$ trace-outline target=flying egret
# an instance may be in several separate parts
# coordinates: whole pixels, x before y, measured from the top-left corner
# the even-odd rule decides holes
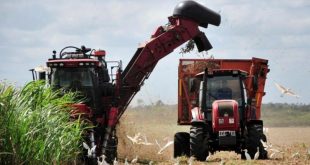
[[[128,135],[127,136],[128,139],[131,140],[132,143],[134,144],[138,144],[139,138],[141,135],[142,134],[138,133],[137,134],[136,133],[134,137],[132,137]]]
[[[277,88],[281,93],[281,97],[283,97],[285,95],[293,96],[294,97],[299,98],[300,96],[293,92],[290,88],[286,88],[283,86],[277,83],[275,83],[275,84]]]
[[[143,138],[144,136],[144,141],[143,142],[139,142],[138,144],[147,145],[155,145],[152,143],[148,142],[147,138],[144,134]]]
[[[270,149],[272,146],[272,144],[268,144],[267,142],[264,142],[261,138],[260,141],[262,144],[265,150]]]
[[[156,139],[155,140],[155,141],[159,148],[159,150],[157,154],[162,154],[163,151],[175,142],[172,141],[169,141],[166,143],[167,144],[162,147],[160,145]]]
[[[86,150],[87,148],[87,156],[90,157],[91,157],[94,152],[95,152],[96,146],[95,144],[91,149],[85,142],[83,142],[83,146]]]

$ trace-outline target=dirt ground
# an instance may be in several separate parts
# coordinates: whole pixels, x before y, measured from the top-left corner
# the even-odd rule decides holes
[[[161,116],[153,115],[153,119],[144,118],[133,113],[129,113],[124,116],[118,130],[119,141],[118,152],[119,162],[123,162],[126,157],[129,161],[137,156],[141,164],[147,164],[152,161],[156,164],[175,164],[177,160],[173,159],[173,144],[170,146],[160,154],[158,154],[159,148],[155,141],[157,141],[160,146],[164,146],[168,142],[173,140],[174,134],[177,132],[184,131],[189,132],[189,126],[179,126],[176,124],[176,120],[166,119],[168,114]],[[218,152],[213,155],[205,162],[198,162],[194,161],[193,164],[255,164],[310,164],[310,127],[286,127],[282,128],[276,127],[268,128],[268,132],[264,132],[267,136],[268,141],[272,146],[268,153],[269,157],[273,157],[268,160],[261,160],[251,161],[241,160],[239,155],[238,155],[233,152]],[[133,144],[127,136],[134,137],[136,133],[140,133],[141,137],[140,141],[144,141],[144,136],[146,137],[148,142],[153,144],[151,145]],[[188,164],[188,158],[182,157],[179,160],[180,164]]]

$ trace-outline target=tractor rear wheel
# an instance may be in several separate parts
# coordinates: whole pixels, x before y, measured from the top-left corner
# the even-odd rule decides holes
[[[267,154],[268,154],[266,150],[264,148],[262,142],[261,144],[261,140],[265,142],[267,142],[267,138],[266,137],[263,133],[263,126],[260,124],[252,124],[247,127],[248,134],[247,132],[246,143],[246,149],[247,149],[249,154],[251,157],[251,159],[255,159],[254,158],[255,153],[259,150],[259,155],[258,159],[266,159],[268,158]],[[245,155],[243,151],[240,158],[245,159]]]
[[[189,133],[185,132],[179,132],[175,134],[174,139],[174,158],[181,156],[189,156],[190,154],[190,137]]]
[[[208,147],[206,141],[207,133],[205,130],[205,129],[204,125],[199,125],[199,124],[197,125],[192,125],[192,127],[190,129],[190,155],[195,157],[198,161],[205,161],[209,153],[208,151]]]

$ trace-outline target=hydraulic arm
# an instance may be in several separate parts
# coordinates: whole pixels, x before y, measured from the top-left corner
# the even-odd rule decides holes
[[[218,26],[220,23],[220,15],[197,3],[193,1],[185,1],[177,5],[172,16],[170,16],[168,25],[158,27],[149,41],[139,47],[131,60],[121,75],[120,90],[120,98],[118,106],[119,111],[118,118],[119,119],[130,102],[143,84],[144,80],[148,78],[159,60],[167,55],[182,44],[190,40],[194,40],[199,52],[208,50],[212,48],[210,43],[204,33],[199,30],[198,26],[207,27],[208,24],[212,24]]]

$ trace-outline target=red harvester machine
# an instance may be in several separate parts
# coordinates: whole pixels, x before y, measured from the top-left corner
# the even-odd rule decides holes
[[[94,125],[93,129],[88,130],[85,141],[90,148],[97,147],[90,155],[84,154],[87,162],[96,161],[96,158],[103,154],[105,155],[108,162],[112,162],[117,155],[117,139],[115,127],[127,107],[135,95],[140,89],[144,82],[150,75],[152,71],[160,59],[172,52],[173,50],[189,40],[194,40],[197,46],[199,51],[206,51],[212,48],[204,33],[199,30],[199,26],[206,28],[210,24],[218,26],[220,23],[220,15],[205,7],[193,1],[185,1],[179,3],[175,8],[172,16],[168,18],[169,21],[167,25],[158,27],[149,40],[142,46],[138,48],[126,68],[123,71],[121,61],[117,62],[115,66],[111,67],[111,72],[114,76],[110,75],[105,58],[105,51],[101,50],[92,50],[83,46],[80,48],[72,46],[68,46],[61,50],[58,57],[54,50],[52,58],[48,60],[47,65],[50,69],[50,73],[40,70],[35,70],[32,76],[39,74],[39,79],[48,79],[49,84],[56,89],[73,90],[80,91],[87,100],[82,104],[73,105],[76,109],[75,113],[83,113],[86,118]],[[68,49],[74,49],[74,51],[68,51]]]
[[[179,132],[175,134],[174,153],[175,157],[183,155],[194,156],[199,160],[205,160],[210,153],[223,150],[230,151],[234,151],[241,154],[241,158],[245,160],[245,151],[250,155],[252,159],[267,159],[267,152],[262,145],[262,141],[266,142],[266,137],[263,133],[263,122],[261,119],[261,108],[262,98],[265,94],[264,89],[268,71],[268,61],[264,59],[254,58],[251,59],[241,59],[237,60],[227,59],[180,59],[179,68],[178,103],[178,125],[191,125],[190,133],[184,132]]]

